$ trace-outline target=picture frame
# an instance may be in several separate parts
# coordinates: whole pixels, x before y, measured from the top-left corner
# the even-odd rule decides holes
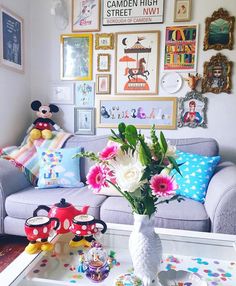
[[[0,63],[7,68],[8,68],[21,73],[24,73],[24,59],[25,61],[24,54],[24,22],[23,18],[19,16],[14,12],[9,9],[4,7],[5,6],[0,6],[0,21],[1,19],[0,30],[1,43],[0,50],[1,54],[0,59]]]
[[[99,94],[110,94],[111,90],[111,75],[109,74],[97,74],[96,77],[96,93]]]
[[[128,4],[122,5],[122,1],[117,1],[103,0],[103,26],[120,25],[154,24],[159,23],[163,23],[164,15],[164,0],[152,1],[133,1],[123,2]]]
[[[74,85],[73,83],[55,82],[53,83],[51,83],[50,86],[49,99],[51,103],[67,105],[73,105],[74,103]]]
[[[88,1],[84,1],[72,0],[72,32],[85,32],[100,31],[100,11],[101,1],[99,0]]]
[[[178,107],[179,105],[178,123],[178,127],[182,127],[187,126],[192,128],[201,127],[206,128],[207,126],[207,119],[206,115],[208,99],[204,97],[201,93],[195,90],[192,91],[187,93],[185,97],[183,98],[179,98],[179,102]]]
[[[96,33],[95,36],[95,49],[98,50],[105,50],[114,49],[114,34],[112,33]]]
[[[117,127],[120,122],[124,122],[126,124],[134,124],[138,128],[150,128],[153,124],[159,129],[176,129],[176,121],[177,107],[176,109],[177,97],[139,97],[129,96],[125,97],[121,96],[111,97],[105,96],[97,97],[96,103],[97,113],[97,127],[101,127],[112,128]]]
[[[95,88],[95,83],[92,81],[80,81],[75,83],[75,102],[76,106],[81,107],[92,107],[94,106]]]
[[[98,54],[97,57],[97,71],[102,72],[109,72],[110,70],[110,61],[111,55],[109,54]]]
[[[233,48],[234,38],[233,40],[234,34],[234,28],[235,18],[234,16],[230,16],[228,11],[227,11],[222,8],[218,10],[213,12],[212,16],[211,17],[207,17],[205,21],[205,30],[204,45],[203,50],[207,50],[212,49],[218,50],[227,49],[232,50]]]
[[[118,95],[156,95],[158,92],[159,66],[160,40],[160,31],[142,31],[138,32],[116,33],[116,70],[115,93]]]
[[[183,25],[167,26],[165,31],[164,66],[164,70],[167,71],[190,72],[196,71],[197,67],[198,38],[198,24],[192,24],[190,25]]]
[[[74,110],[74,119],[75,117],[74,126],[74,133],[80,135],[94,135],[95,133],[95,108],[83,107],[75,107]]]
[[[217,94],[224,92],[227,93],[231,93],[232,85],[232,71],[233,63],[230,61],[228,61],[227,57],[221,54],[222,53],[217,53],[216,55],[211,57],[209,62],[205,62],[204,65],[203,77],[202,82],[202,91],[203,93],[207,92],[211,92]]]
[[[93,34],[62,34],[60,40],[61,38],[61,80],[92,80],[92,73],[93,57],[92,53],[93,49]]]
[[[191,14],[192,4],[192,0],[175,0],[174,9],[174,22],[186,22],[191,20]]]

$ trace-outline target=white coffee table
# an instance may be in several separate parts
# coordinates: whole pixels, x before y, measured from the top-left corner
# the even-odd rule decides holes
[[[188,231],[164,229],[155,229],[159,234],[162,241],[163,249],[163,261],[161,265],[161,270],[166,271],[171,269],[176,270],[185,270],[194,274],[207,282],[209,286],[236,286],[236,253],[235,246],[236,236]],[[72,236],[69,232],[69,234],[56,236],[53,240],[55,244],[55,251],[51,253],[42,252],[36,255],[30,255],[23,253],[12,262],[0,275],[0,285],[23,286],[32,286],[79,285],[84,286],[97,285],[87,279],[85,275],[77,272],[78,258],[78,249],[69,248],[68,243]],[[100,283],[101,286],[112,286],[115,278],[120,274],[132,271],[132,265],[128,249],[128,241],[132,226],[126,225],[108,224],[108,232],[101,237],[101,241],[108,253],[111,249],[116,252],[117,265],[113,266],[107,279]]]

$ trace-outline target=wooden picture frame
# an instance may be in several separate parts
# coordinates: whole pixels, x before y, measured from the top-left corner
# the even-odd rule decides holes
[[[138,128],[150,128],[153,124],[159,129],[176,129],[176,105],[177,99],[174,97],[132,97],[128,97],[116,96],[111,97],[101,96],[96,98],[97,116],[97,127],[107,127],[112,128],[117,127],[120,122],[123,122],[127,124],[134,124]]]
[[[93,44],[93,34],[62,34],[61,37],[61,80],[92,80],[92,62],[93,56],[92,58]]]
[[[156,95],[158,92],[159,66],[160,38],[160,31],[141,31],[139,32],[134,32],[116,33],[116,76],[115,93],[119,95]]]
[[[97,74],[96,77],[96,93],[99,94],[110,94],[111,90],[111,75],[109,74]]]
[[[1,54],[0,59],[0,63],[7,68],[8,68],[21,73],[24,73],[24,22],[23,18],[19,16],[15,13],[4,6],[0,6],[0,18],[1,22],[0,27],[0,36],[1,40],[0,49]]]
[[[221,54],[222,53],[217,53],[216,56],[212,56],[209,62],[205,62],[204,65],[204,72],[202,82],[202,91],[203,93],[208,92],[210,92],[218,94],[222,92],[231,93],[232,85],[232,71],[233,63],[230,61],[228,61],[227,57]]]
[[[79,81],[75,83],[75,102],[76,106],[81,107],[92,107],[94,106],[95,88],[95,83],[92,81]]]
[[[228,11],[227,11],[222,8],[220,8],[220,9],[214,12],[211,17],[207,17],[205,21],[205,30],[204,45],[203,50],[207,50],[212,49],[218,50],[227,49],[232,50],[234,41],[233,37],[234,33],[234,29],[235,17],[229,15]]]
[[[183,98],[179,98],[179,102],[178,107],[179,105],[178,123],[178,127],[182,127],[187,126],[192,128],[201,127],[206,128],[207,126],[207,120],[206,116],[207,106],[208,99],[202,96],[203,95],[195,90],[192,91],[187,93],[185,97]]]
[[[191,14],[192,4],[192,0],[175,0],[174,11],[174,22],[186,22],[191,20]]]
[[[164,71],[192,72],[197,70],[197,65],[198,40],[198,25],[194,24],[189,25],[183,25],[167,26],[165,33],[165,41],[164,64]]]
[[[69,82],[68,83],[62,82],[54,82],[50,84],[49,100],[51,103],[67,105],[73,105],[74,103],[74,84]]]
[[[96,33],[95,36],[95,49],[98,50],[105,50],[114,49],[114,34],[112,33]]]
[[[84,135],[94,135],[95,133],[95,108],[89,108],[75,107],[74,110],[74,119],[75,117],[74,126],[74,132],[75,134]]]
[[[98,54],[97,57],[97,71],[100,72],[109,72],[110,70],[110,61],[111,55],[109,54]]]
[[[101,0],[85,1],[72,0],[72,32],[77,32],[100,31],[100,14]]]

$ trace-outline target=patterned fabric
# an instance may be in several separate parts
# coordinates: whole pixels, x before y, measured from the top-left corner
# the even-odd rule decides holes
[[[178,156],[177,160],[177,164],[184,163],[180,168],[182,175],[175,173],[175,179],[179,187],[177,194],[184,196],[203,203],[205,202],[205,198],[209,182],[211,178],[214,173],[216,167],[220,160],[220,156],[209,157],[196,154],[192,154],[179,151],[177,151],[177,156]]]
[[[27,135],[20,146],[11,146],[0,149],[0,156],[4,159],[9,160],[17,167],[23,172],[24,172],[27,178],[33,186],[36,186],[39,172],[39,165],[37,151],[37,147],[41,147],[57,149],[62,147],[64,144],[72,135],[68,133],[63,132],[59,132],[53,131],[53,138],[49,140],[43,139],[34,140],[33,142],[29,140],[29,136]]]
[[[46,188],[67,187],[71,188],[76,187],[80,187],[84,186],[80,179],[79,158],[74,158],[74,156],[82,150],[79,148],[69,148],[52,150],[52,149],[39,148],[37,149],[40,167],[39,173],[38,188]]]

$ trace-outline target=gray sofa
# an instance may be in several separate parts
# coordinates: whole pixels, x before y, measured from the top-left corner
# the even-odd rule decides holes
[[[46,205],[50,206],[60,201],[62,197],[79,209],[86,204],[90,205],[89,213],[107,222],[129,224],[133,224],[133,217],[129,206],[126,200],[121,197],[110,197],[103,195],[96,195],[86,188],[88,187],[78,188],[36,189],[29,184],[24,175],[8,161],[0,159],[0,208],[1,216],[0,233],[19,235],[24,235],[24,222],[26,218],[30,217],[38,205]],[[218,232],[232,234],[236,234],[236,165],[230,162],[222,162],[218,166],[214,175],[209,183],[205,204],[199,203],[190,199],[186,199],[180,203],[173,201],[168,204],[160,204],[156,215],[156,226],[159,227],[209,232]],[[176,145],[177,149],[188,152],[197,153],[201,155],[212,156],[218,155],[219,151],[218,144],[214,139],[208,138],[189,138],[187,139],[176,139],[170,140],[172,144]],[[104,147],[107,141],[107,136],[73,136],[66,143],[65,148],[69,148],[79,146],[88,151],[98,152]],[[81,177],[84,182],[88,170],[92,163],[83,158],[81,161]]]

